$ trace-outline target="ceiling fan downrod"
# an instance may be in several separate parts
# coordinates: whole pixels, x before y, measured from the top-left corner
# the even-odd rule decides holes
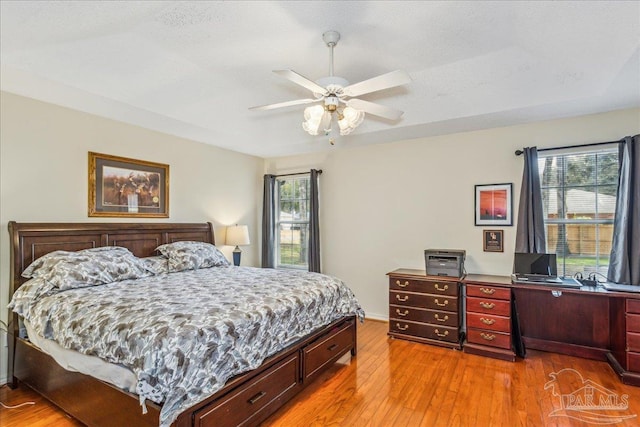
[[[326,44],[330,49],[329,74],[330,78],[334,76],[334,55],[333,57],[334,48],[337,44],[340,39],[340,33],[336,31],[330,30],[323,33],[323,39]]]

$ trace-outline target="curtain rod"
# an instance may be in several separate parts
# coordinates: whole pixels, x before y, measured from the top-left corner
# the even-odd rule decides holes
[[[545,151],[554,150],[558,150],[570,148],[574,148],[594,146],[613,144],[619,143],[621,141],[611,141],[607,142],[589,143],[585,144],[569,145],[565,146],[555,147],[539,149],[537,150],[538,152]],[[521,150],[516,150],[514,155],[519,156],[521,155],[525,152]]]
[[[291,173],[287,174],[273,175],[276,177],[281,177],[292,176],[309,174],[309,172],[299,172],[297,173]],[[322,174],[322,170],[320,169],[321,170],[317,170],[318,174]]]

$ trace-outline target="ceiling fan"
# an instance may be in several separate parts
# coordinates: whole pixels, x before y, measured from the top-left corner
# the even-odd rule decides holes
[[[319,103],[305,109],[304,116],[303,129],[311,135],[317,135],[321,132],[327,136],[331,131],[331,123],[334,113],[337,119],[341,135],[349,135],[364,119],[365,113],[395,121],[403,115],[402,111],[354,97],[406,84],[411,82],[411,78],[407,72],[400,70],[393,71],[358,83],[352,84],[342,77],[334,76],[333,57],[333,49],[341,38],[338,31],[326,31],[322,36],[324,41],[330,50],[330,61],[329,76],[320,79],[315,82],[291,70],[274,70],[275,73],[311,91],[315,97],[253,107],[249,110],[267,110],[304,104]]]

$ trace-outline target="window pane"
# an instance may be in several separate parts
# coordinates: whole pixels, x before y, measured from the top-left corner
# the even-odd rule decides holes
[[[564,276],[572,276],[580,272],[585,278],[592,274],[598,274],[600,279],[606,277],[609,263],[609,256],[611,249],[612,230],[613,224],[571,224],[566,226],[567,244],[568,249],[565,253],[553,251],[551,247],[549,251],[557,253],[558,267],[559,271],[564,271]]]
[[[578,188],[568,188],[565,193],[564,206],[564,210],[566,214],[565,218],[572,219],[591,219],[595,218],[597,208],[595,187],[582,187]]]
[[[303,267],[307,265],[308,261],[307,246],[308,248],[308,224],[298,224],[284,223],[280,225],[280,241],[278,250],[279,256],[279,264],[282,265]]]
[[[566,156],[566,169],[565,173],[566,175],[566,186],[577,186],[591,184],[595,184],[595,179],[596,175],[595,171],[596,161],[596,157],[594,153],[589,154],[569,155]]]
[[[598,163],[597,174],[598,184],[612,184],[614,188],[614,193],[606,193],[611,195],[615,195],[615,187],[616,189],[618,178],[618,170],[619,166],[618,161],[618,153],[598,153],[597,158]]]
[[[585,278],[594,273],[606,275],[611,247],[613,219],[615,209],[618,174],[618,155],[616,150],[602,152],[594,152],[541,157],[538,162],[541,183],[547,242],[547,252],[557,253],[559,275],[570,276],[580,272]]]
[[[539,161],[539,170],[541,183],[541,187],[557,187],[563,184],[564,158],[551,156],[552,157],[540,158]]]
[[[280,187],[278,217],[279,230],[278,237],[278,266],[305,268],[308,264],[308,236],[309,202],[308,198],[310,181],[308,176],[286,177],[278,180]]]
[[[563,210],[564,206],[563,202],[564,198],[563,195],[564,193],[562,188],[552,187],[550,188],[542,188],[543,208],[544,217],[547,219],[553,219],[564,218],[564,212]]]
[[[598,186],[598,190],[596,204],[597,202],[598,213],[597,218],[604,219],[608,219],[613,220],[615,212],[615,208],[617,195],[617,184],[615,185],[606,185]]]

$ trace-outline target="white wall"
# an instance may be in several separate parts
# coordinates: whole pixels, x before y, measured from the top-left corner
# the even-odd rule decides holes
[[[633,109],[602,114],[420,139],[373,146],[352,148],[344,146],[327,153],[268,159],[265,164],[266,173],[279,173],[306,170],[313,167],[324,169],[321,178],[321,240],[324,272],[342,278],[353,289],[368,315],[377,318],[388,318],[388,283],[385,274],[397,268],[424,269],[424,249],[435,248],[466,249],[466,270],[471,273],[506,275],[511,273],[515,239],[515,219],[519,197],[523,164],[522,158],[514,155],[514,150],[528,146],[545,147],[616,140],[640,132],[640,109]],[[514,227],[474,227],[474,184],[513,183],[514,213]],[[488,228],[504,229],[504,253],[482,252],[482,230]]]
[[[259,236],[258,231],[262,185],[263,159],[230,151],[152,131],[0,91],[0,319],[6,322],[9,286],[9,237],[6,224],[11,220],[22,222],[104,222],[113,221],[138,222],[135,218],[116,219],[104,218],[88,218],[88,151],[170,164],[170,218],[139,220],[151,222],[214,222],[217,243],[230,260],[232,247],[223,246],[226,225],[240,223],[249,225],[252,245],[243,248],[242,265],[258,265]],[[6,382],[6,353],[4,333],[0,341],[0,385]]]

